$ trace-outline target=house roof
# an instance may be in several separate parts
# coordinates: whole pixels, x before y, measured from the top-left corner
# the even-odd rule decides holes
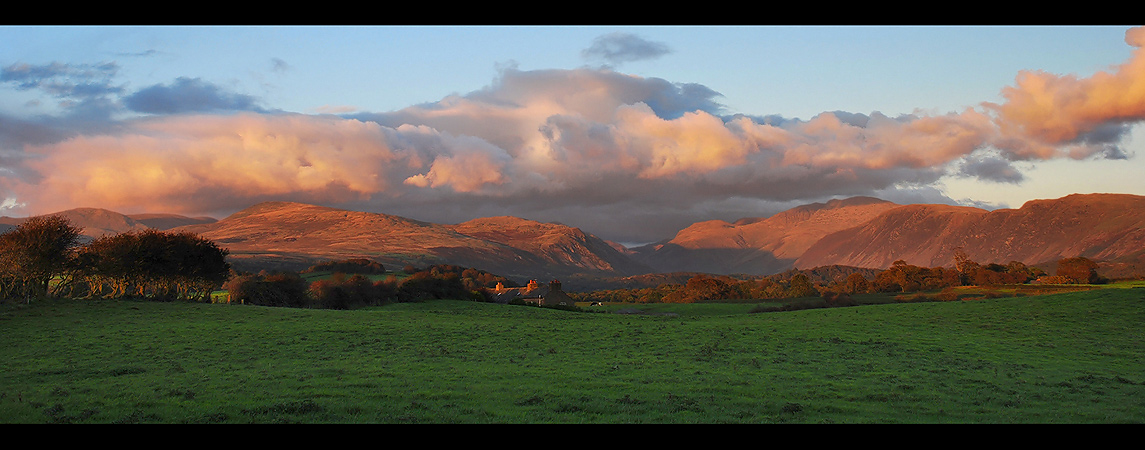
[[[551,290],[550,286],[546,285],[542,285],[530,290],[525,287],[506,288],[501,290],[496,290],[492,291],[495,299],[508,301],[516,298],[527,299],[544,298]]]

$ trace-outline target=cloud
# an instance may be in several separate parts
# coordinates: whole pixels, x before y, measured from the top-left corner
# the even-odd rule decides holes
[[[1065,156],[1080,159],[1096,155],[1118,155],[1119,151],[1111,151],[1107,143],[1126,134],[1130,124],[1145,119],[1145,39],[1145,28],[1133,28],[1126,32],[1125,43],[1137,48],[1127,62],[1084,78],[1073,75],[1057,75],[1041,71],[1021,71],[1016,78],[1016,85],[1002,89],[1003,104],[983,103],[984,107],[996,113],[1001,134],[1005,138],[997,144],[1010,158],[1023,159]]]
[[[22,63],[12,64],[0,70],[0,82],[11,84],[18,90],[31,91],[39,91],[57,99],[57,105],[73,117],[89,120],[103,120],[110,116],[117,108],[113,98],[124,93],[124,88],[113,83],[113,79],[120,68],[113,62],[94,64],[69,64],[55,62],[41,65]]]
[[[124,104],[132,111],[151,114],[175,114],[220,111],[260,111],[256,98],[243,94],[229,92],[218,86],[197,78],[179,77],[171,85],[158,84],[142,89],[124,98]]]
[[[666,44],[649,41],[632,34],[620,32],[616,32],[603,35],[595,38],[591,46],[582,51],[582,57],[591,60],[603,60],[612,65],[642,60],[655,59],[672,52]]]
[[[271,198],[296,198],[319,202],[344,202],[383,192],[406,177],[388,172],[388,165],[403,158],[385,143],[401,139],[384,137],[385,132],[398,133],[358,121],[297,115],[262,115],[249,113],[230,116],[192,115],[159,117],[133,121],[122,133],[78,136],[56,144],[28,147],[25,165],[43,176],[39,183],[8,186],[42,213],[84,204],[126,211],[212,211],[249,206],[252,200]]]
[[[37,65],[22,63],[13,64],[0,70],[0,81],[16,84],[17,88],[22,90],[41,89],[57,96],[87,95],[120,92],[121,88],[110,86],[110,80],[118,70],[118,65],[112,62],[97,64],[69,64],[54,62],[49,64]]]
[[[159,50],[151,49],[138,52],[124,52],[116,53],[117,56],[128,57],[151,57],[160,54]]]
[[[958,172],[958,175],[969,177],[975,177],[980,179],[1002,183],[1006,183],[1017,184],[1024,180],[1024,175],[1008,161],[997,157],[975,156],[966,158]]]
[[[271,68],[272,72],[281,73],[288,71],[292,68],[287,62],[279,58],[271,58]]]
[[[7,169],[22,175],[0,178],[0,193],[41,213],[79,206],[96,206],[128,212],[158,211],[201,214],[236,210],[262,200],[296,200],[403,215],[422,220],[457,222],[478,216],[506,214],[579,226],[609,238],[634,242],[655,240],[694,221],[716,217],[732,220],[781,205],[855,195],[952,203],[934,185],[945,176],[962,176],[1002,183],[1023,182],[1019,162],[1060,158],[1127,158],[1120,145],[1127,126],[1144,118],[1137,90],[1145,78],[1140,50],[1125,64],[1087,78],[1028,72],[1003,91],[1006,101],[946,114],[918,114],[890,117],[880,113],[826,112],[807,120],[725,114],[719,93],[704,86],[629,75],[607,69],[544,70],[524,71],[508,66],[484,89],[386,113],[356,113],[343,116],[270,113],[257,109],[254,100],[193,78],[155,86],[128,97],[132,109],[157,115],[117,122],[115,128],[61,136],[30,128],[20,154],[2,159]],[[24,128],[0,117],[0,135]],[[1129,43],[1145,40],[1136,29],[1126,35]]]

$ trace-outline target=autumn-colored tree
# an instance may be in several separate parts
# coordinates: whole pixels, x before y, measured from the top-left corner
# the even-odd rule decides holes
[[[955,265],[955,269],[958,274],[961,284],[965,285],[974,284],[973,278],[980,265],[976,262],[972,261],[966,251],[961,247],[956,247],[953,252],[953,257]]]
[[[1086,284],[1095,284],[1103,281],[1097,272],[1097,263],[1085,257],[1074,257],[1059,260],[1057,263],[1056,275],[1063,277],[1069,280],[1073,283]]]
[[[845,280],[842,287],[843,292],[849,294],[866,293],[870,288],[870,283],[863,275],[857,272],[853,272]]]
[[[792,298],[818,296],[819,292],[811,282],[809,278],[804,273],[797,273],[792,276],[788,284],[787,292],[787,296]]]
[[[688,280],[685,286],[684,297],[684,301],[688,303],[707,300],[724,300],[738,297],[741,295],[739,290],[736,285],[720,278],[705,276],[697,276]]]

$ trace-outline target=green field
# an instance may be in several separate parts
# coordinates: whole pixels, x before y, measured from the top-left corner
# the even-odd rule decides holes
[[[1145,423],[1145,284],[1138,282],[1084,292],[977,300],[896,304],[749,314],[752,304],[674,304],[634,305],[642,310],[676,315],[625,315],[453,301],[396,304],[354,311],[293,309],[205,303],[92,300],[48,301],[0,305],[0,423]],[[634,304],[583,309],[622,309]]]

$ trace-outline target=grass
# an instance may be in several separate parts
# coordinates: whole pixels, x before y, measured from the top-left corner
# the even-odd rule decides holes
[[[677,313],[672,316],[579,313],[539,308],[452,301],[398,304],[352,312],[208,304],[117,301],[47,301],[0,308],[0,423],[1145,423],[1145,289],[1138,283],[1080,292],[967,301],[914,303],[748,314],[751,304],[637,305],[640,309]]]

